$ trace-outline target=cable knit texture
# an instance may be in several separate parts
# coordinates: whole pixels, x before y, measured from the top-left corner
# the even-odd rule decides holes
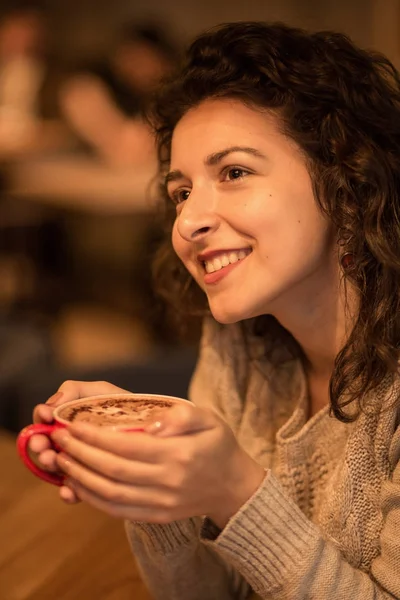
[[[354,423],[345,424],[330,416],[328,406],[308,420],[309,405],[305,375],[300,361],[287,358],[277,368],[263,359],[264,341],[259,338],[244,339],[242,329],[237,325],[221,327],[209,319],[205,324],[199,361],[191,384],[190,397],[196,405],[213,409],[228,422],[241,445],[266,471],[265,481],[221,532],[208,518],[196,518],[164,525],[126,522],[128,537],[143,577],[156,600],[243,600],[255,594],[264,599],[287,600],[359,600],[400,599],[400,383],[389,377],[369,396],[366,409]]]

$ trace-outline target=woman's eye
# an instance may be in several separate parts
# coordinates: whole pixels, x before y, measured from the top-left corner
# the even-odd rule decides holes
[[[170,194],[170,197],[174,204],[179,204],[184,201],[189,197],[190,193],[190,191],[185,189],[178,189]]]
[[[232,181],[241,179],[250,173],[246,170],[242,168],[236,167],[230,167],[224,171],[224,181]]]

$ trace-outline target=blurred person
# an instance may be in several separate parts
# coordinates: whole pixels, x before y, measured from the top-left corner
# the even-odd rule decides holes
[[[127,24],[119,34],[110,58],[105,61],[99,61],[79,67],[68,77],[61,90],[60,101],[64,116],[78,135],[95,153],[112,166],[128,166],[155,161],[154,137],[141,115],[153,93],[163,78],[170,73],[177,60],[177,52],[161,28],[154,26],[144,26],[136,24]]]
[[[56,66],[51,64],[48,25],[46,12],[29,6],[9,10],[0,18],[0,158],[8,158],[26,152],[37,152],[62,148],[70,145],[71,141],[53,109],[49,109],[52,103],[49,99],[52,93],[51,89],[57,79]]]
[[[31,439],[41,463],[51,470],[60,469],[68,477],[59,494],[67,503],[81,500],[113,516],[125,518],[128,537],[143,577],[155,600],[243,600],[255,592],[264,599],[400,600],[400,381],[399,377],[400,311],[399,301],[400,269],[399,197],[400,183],[400,76],[388,59],[357,47],[345,36],[330,32],[310,33],[280,24],[238,22],[221,26],[199,37],[191,46],[181,73],[163,88],[150,118],[156,129],[162,187],[170,235],[160,255],[157,270],[158,282],[177,310],[205,315],[200,354],[189,395],[193,403],[170,410],[139,434],[131,435],[77,423],[52,435],[63,451],[56,455],[45,438]],[[50,423],[55,406],[80,397],[121,391],[106,382],[68,381],[46,404],[36,408],[34,419]]]
[[[41,15],[34,10],[24,10],[12,11],[0,21],[0,141],[2,148],[20,147],[30,137],[38,119],[38,95],[44,76],[43,54],[45,41],[45,28]]]

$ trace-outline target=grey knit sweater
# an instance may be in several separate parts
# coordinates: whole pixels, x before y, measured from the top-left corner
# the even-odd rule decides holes
[[[155,600],[228,600],[248,598],[254,592],[264,599],[287,600],[361,600],[400,599],[400,384],[386,381],[369,398],[372,409],[362,413],[355,423],[345,425],[329,415],[328,406],[308,420],[308,401],[306,380],[299,360],[288,360],[279,368],[270,366],[262,356],[264,346],[260,339],[255,338],[245,347],[242,331],[237,325],[220,328],[211,319],[205,324],[199,361],[191,384],[190,397],[196,405],[216,410],[230,425],[244,449],[267,470],[265,479],[257,491],[221,531],[208,519],[199,517],[164,525],[126,522],[129,540],[141,573]]]

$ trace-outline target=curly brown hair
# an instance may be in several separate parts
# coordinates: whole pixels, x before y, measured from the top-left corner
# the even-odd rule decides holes
[[[278,23],[241,22],[221,25],[198,37],[190,47],[180,71],[161,90],[149,116],[156,133],[161,178],[169,167],[172,134],[178,122],[189,109],[210,98],[235,98],[254,108],[269,109],[279,116],[284,133],[298,144],[306,159],[317,203],[334,225],[342,252],[354,255],[353,267],[344,273],[359,293],[360,303],[357,318],[348,340],[337,356],[330,383],[331,411],[342,421],[353,421],[363,408],[366,394],[377,387],[387,376],[392,376],[398,367],[400,331],[399,293],[400,285],[400,77],[391,62],[381,54],[359,49],[344,35],[328,31],[312,33]],[[156,258],[154,272],[159,291],[174,304],[175,310],[199,314],[207,309],[205,296],[174,254],[169,235]],[[165,201],[167,230],[170,234],[176,210],[167,199],[165,187],[161,182],[161,194]],[[279,327],[270,315],[258,318],[259,332]],[[288,340],[291,334],[281,332]],[[352,410],[344,410],[351,403]]]

